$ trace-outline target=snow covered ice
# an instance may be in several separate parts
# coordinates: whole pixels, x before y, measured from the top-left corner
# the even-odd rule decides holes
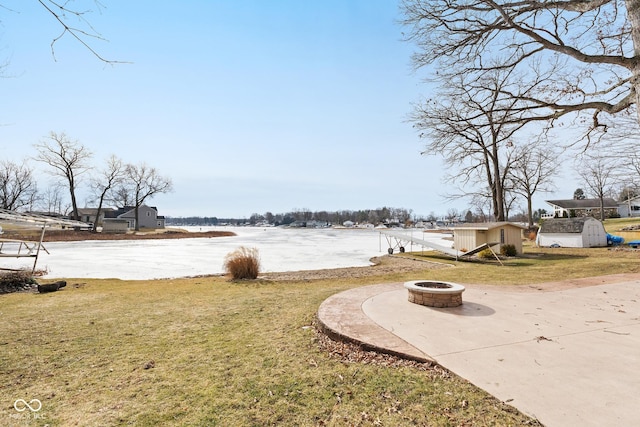
[[[44,242],[49,254],[41,250],[37,265],[37,269],[47,269],[46,279],[63,278],[116,278],[126,280],[142,280],[223,274],[225,256],[241,246],[258,249],[261,265],[261,272],[277,272],[371,266],[370,258],[387,254],[388,243],[377,230],[365,229],[319,229],[260,227],[179,227],[192,232],[218,230],[235,232],[236,236],[208,238],[192,238],[145,240],[98,240],[67,242]],[[3,267],[32,269],[33,258],[3,258]]]
[[[223,264],[225,256],[241,246],[258,249],[262,272],[274,272],[339,268],[371,265],[370,258],[381,254],[378,233],[371,230],[353,229],[302,229],[242,227],[179,227],[191,231],[225,230],[234,232],[238,235],[227,237],[142,240],[99,240],[68,242],[44,242],[49,254],[41,251],[36,268],[48,270],[45,278],[116,278],[126,280],[141,280],[219,274],[224,272]],[[14,268],[19,267],[32,268],[33,259],[6,259],[2,261]],[[386,245],[381,249],[386,252]]]

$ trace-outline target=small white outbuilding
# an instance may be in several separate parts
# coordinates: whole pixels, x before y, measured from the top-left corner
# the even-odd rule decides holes
[[[573,247],[578,248],[603,247],[607,247],[607,234],[601,221],[591,217],[581,217],[579,218],[561,218],[547,219],[543,221],[539,230],[536,242],[538,246],[547,247]]]
[[[522,254],[522,232],[526,227],[515,223],[507,222],[490,222],[488,223],[466,223],[457,225],[453,228],[454,240],[454,247],[459,250],[466,252],[484,244],[491,246],[514,245],[517,254]]]

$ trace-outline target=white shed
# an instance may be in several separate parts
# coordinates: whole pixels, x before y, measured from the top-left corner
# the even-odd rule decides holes
[[[578,218],[561,218],[547,219],[543,221],[539,230],[536,241],[538,246],[549,247],[553,246],[586,248],[591,247],[603,247],[607,246],[607,234],[601,221],[591,217],[582,217]]]

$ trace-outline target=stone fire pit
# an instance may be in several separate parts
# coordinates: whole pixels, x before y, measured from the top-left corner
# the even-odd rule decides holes
[[[424,280],[404,282],[404,287],[408,289],[408,299],[410,302],[426,306],[442,308],[462,306],[462,294],[466,287],[455,283]]]

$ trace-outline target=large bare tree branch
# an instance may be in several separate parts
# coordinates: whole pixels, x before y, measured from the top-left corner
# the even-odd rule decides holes
[[[427,66],[435,66],[434,80],[449,81],[453,75],[481,75],[492,70],[531,69],[533,63],[544,74],[552,70],[548,84],[541,85],[525,99],[534,120],[553,120],[571,113],[590,112],[594,120],[593,130],[597,125],[599,112],[617,114],[640,102],[640,0],[577,0],[549,1],[523,0],[519,1],[499,0],[403,0],[401,5],[405,18],[403,22],[408,31],[404,38],[417,44],[418,50],[413,57],[414,66],[418,69]]]
[[[50,45],[53,58],[56,60],[55,47],[58,41],[68,34],[79,43],[93,55],[101,61],[107,64],[126,63],[123,61],[109,60],[92,47],[90,40],[106,40],[93,26],[85,16],[93,11],[89,9],[85,10],[76,9],[70,6],[71,1],[65,0],[62,2],[54,0],[37,0],[44,9],[59,23],[62,28],[61,32],[58,36],[54,37]],[[105,8],[98,0],[92,0],[98,10]],[[74,25],[70,21],[70,17],[78,21],[84,28]]]

